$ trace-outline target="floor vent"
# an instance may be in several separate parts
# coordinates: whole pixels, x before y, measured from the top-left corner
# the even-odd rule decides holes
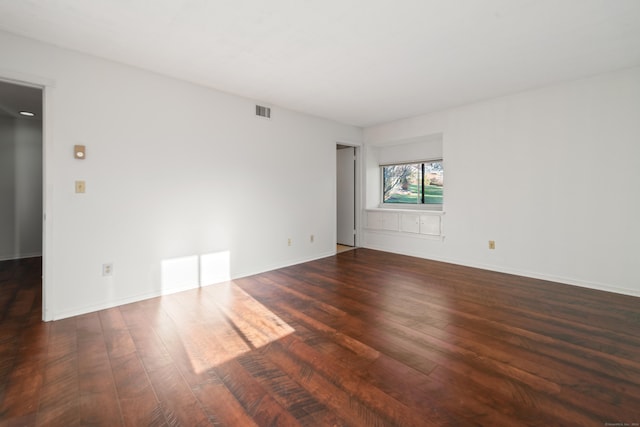
[[[256,115],[261,117],[270,118],[271,116],[271,108],[263,106],[257,105],[256,106]]]

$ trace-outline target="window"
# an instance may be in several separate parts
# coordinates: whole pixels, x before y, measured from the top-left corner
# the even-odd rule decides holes
[[[443,164],[442,160],[434,160],[425,162],[417,163],[395,164],[382,166],[383,188],[383,197],[382,199],[384,204],[413,204],[430,205],[434,207],[443,205]]]

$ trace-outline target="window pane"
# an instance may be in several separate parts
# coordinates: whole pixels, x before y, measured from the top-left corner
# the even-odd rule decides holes
[[[421,203],[421,198],[420,196],[421,164],[405,164],[401,165],[383,166],[383,203],[411,203],[413,204]]]
[[[443,168],[442,161],[424,163],[424,204],[443,204]]]

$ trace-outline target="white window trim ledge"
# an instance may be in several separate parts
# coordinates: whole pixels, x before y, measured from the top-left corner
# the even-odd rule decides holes
[[[440,214],[444,214],[444,212],[440,205],[418,204],[382,204],[377,207],[373,208],[369,208],[366,210],[389,210],[401,212],[405,211],[406,212],[431,212]]]
[[[379,207],[367,208],[366,211],[379,212],[387,212],[389,211],[401,213],[409,213],[413,214],[420,213],[435,215],[445,215],[445,210],[428,209],[419,207],[414,208],[412,207],[405,207],[401,208],[393,207],[381,206]],[[412,204],[408,206],[413,206]]]

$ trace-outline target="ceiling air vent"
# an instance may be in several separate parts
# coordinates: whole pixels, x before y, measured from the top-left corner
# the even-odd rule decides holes
[[[268,107],[257,105],[256,106],[256,116],[258,116],[266,118],[270,118],[271,116],[271,109]]]

